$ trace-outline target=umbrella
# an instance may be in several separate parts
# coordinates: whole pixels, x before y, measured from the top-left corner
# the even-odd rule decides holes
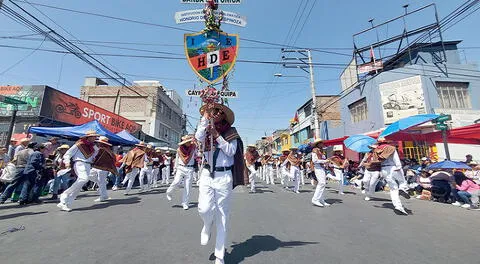
[[[420,115],[416,115],[401,119],[393,123],[386,128],[379,136],[380,137],[385,137],[410,128],[416,126],[420,125],[433,120],[439,117],[439,115],[435,114],[422,114]]]
[[[345,146],[346,147],[356,152],[363,153],[371,152],[368,146],[371,145],[377,141],[373,138],[365,135],[353,135],[344,140],[343,142]]]
[[[471,168],[470,166],[462,162],[458,162],[447,160],[444,161],[435,163],[427,167],[428,170],[439,169],[465,169],[470,170]]]

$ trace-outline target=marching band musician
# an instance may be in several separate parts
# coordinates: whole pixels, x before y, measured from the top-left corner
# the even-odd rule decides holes
[[[330,177],[337,181],[339,181],[339,188],[338,192],[341,196],[342,195],[344,194],[343,190],[344,184],[344,170],[348,165],[348,159],[346,159],[343,155],[343,150],[341,145],[335,145],[333,151],[333,156],[329,159],[330,161],[331,166],[333,166],[333,170],[335,175],[334,177]]]
[[[245,160],[246,166],[249,171],[250,190],[251,194],[256,192],[255,187],[255,176],[256,178],[258,172],[256,169],[255,165],[256,162],[260,157],[255,145],[247,145],[247,150],[245,154]]]
[[[328,164],[329,160],[326,157],[322,151],[323,145],[323,140],[317,139],[313,144],[312,157],[312,161],[314,168],[315,177],[317,178],[317,185],[315,191],[311,201],[315,205],[321,207],[327,206],[331,205],[325,201],[324,192],[326,184],[326,174],[324,166]]]

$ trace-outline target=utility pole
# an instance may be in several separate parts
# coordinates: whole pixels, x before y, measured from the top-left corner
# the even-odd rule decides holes
[[[320,139],[320,129],[317,109],[316,94],[314,75],[313,65],[311,53],[311,50],[307,49],[303,50],[292,50],[282,49],[282,53],[297,53],[303,56],[298,58],[290,58],[282,55],[282,60],[287,61],[291,61],[293,60],[298,62],[286,63],[282,65],[286,68],[297,68],[309,73],[310,77],[310,85],[312,100],[312,111],[314,127],[314,139]]]
[[[26,102],[9,97],[4,96],[0,94],[0,102],[7,104],[9,104],[13,106],[12,115],[8,132],[7,134],[5,147],[8,149],[11,137],[12,137],[13,132],[15,124],[17,112],[18,112],[18,105],[28,104]],[[1,0],[0,1],[0,6],[1,4]]]

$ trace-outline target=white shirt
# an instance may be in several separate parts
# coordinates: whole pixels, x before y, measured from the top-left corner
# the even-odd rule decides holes
[[[93,156],[92,154],[90,158],[86,158],[80,150],[76,144],[75,144],[64,154],[63,159],[63,161],[66,166],[70,165],[70,162],[71,158],[74,162],[79,161],[80,161],[88,163],[92,163],[99,150],[97,146],[94,146],[94,151]]]
[[[165,154],[164,159],[164,165],[166,166],[170,166],[171,164],[171,158],[170,156],[166,156]]]
[[[216,140],[217,146],[220,150],[216,162],[215,167],[231,167],[234,163],[234,156],[236,152],[237,148],[237,140],[235,140],[228,142],[220,135]],[[205,144],[206,133],[206,129],[209,123],[209,121],[204,117],[202,117],[196,132],[195,136],[197,140]],[[205,151],[204,156],[208,164],[213,164],[213,151]]]
[[[321,166],[327,163],[328,163],[328,161],[325,156],[326,155],[322,155],[322,157],[318,157],[318,155],[316,153],[312,152],[312,161],[314,164],[314,168],[316,169],[320,169],[324,168]]]

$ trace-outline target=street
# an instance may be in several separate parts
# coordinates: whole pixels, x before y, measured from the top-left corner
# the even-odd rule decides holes
[[[334,190],[338,185],[328,182],[327,201],[333,205],[327,209],[311,206],[312,187],[308,185],[302,186],[302,192],[298,194],[284,190],[278,185],[271,187],[261,183],[257,193],[249,194],[245,188],[239,187],[234,191],[229,244],[225,263],[479,263],[477,251],[480,232],[476,226],[479,212],[466,210],[449,205],[412,199],[404,202],[405,207],[413,212],[408,216],[396,216],[386,193],[377,193],[372,201],[366,203],[360,191],[348,188],[345,196],[339,196]],[[200,246],[199,235],[202,224],[196,208],[198,188],[193,188],[192,207],[186,212],[180,206],[181,191],[176,191],[171,203],[166,201],[163,187],[149,193],[124,196],[122,192],[109,192],[113,200],[103,203],[94,203],[96,192],[83,192],[72,206],[74,210],[69,213],[60,211],[53,202],[23,207],[8,203],[0,207],[0,263],[212,263],[209,259],[214,247],[214,239],[210,239],[209,246]],[[23,225],[26,229],[15,232],[4,232]]]

